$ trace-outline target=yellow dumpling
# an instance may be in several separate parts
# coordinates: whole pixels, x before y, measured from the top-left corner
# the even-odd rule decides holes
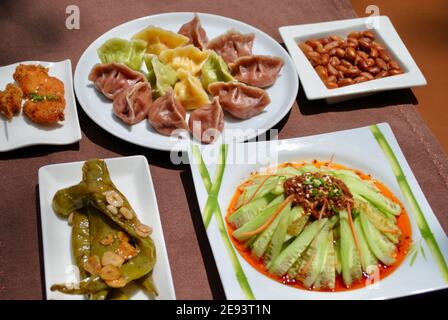
[[[200,107],[206,104],[209,104],[210,102],[208,95],[202,86],[201,81],[190,73],[181,69],[178,74],[180,81],[175,84],[174,90],[175,98],[183,105],[186,110],[192,110]]]
[[[133,39],[138,39],[143,40],[147,42],[147,52],[158,55],[163,51],[167,49],[173,49],[185,45],[189,42],[189,38],[179,34],[154,26],[150,26],[133,35]]]
[[[162,62],[169,65],[176,70],[182,69],[189,72],[194,75],[196,75],[201,71],[202,66],[212,52],[208,50],[202,51],[192,45],[187,45],[187,46],[175,48],[176,49],[169,49],[162,52],[159,57]]]

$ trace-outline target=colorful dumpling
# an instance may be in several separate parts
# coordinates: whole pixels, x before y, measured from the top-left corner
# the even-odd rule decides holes
[[[190,40],[189,44],[193,44],[196,48],[202,49],[207,45],[208,39],[205,31],[202,27],[199,18],[198,14],[195,14],[193,19],[180,27],[178,33],[183,35],[189,38]]]
[[[224,82],[233,81],[234,79],[232,76],[228,67],[222,58],[214,52],[212,52],[202,67],[201,76],[202,83],[204,87],[208,89],[209,84],[216,82]]]
[[[188,126],[185,120],[186,114],[185,110],[179,102],[175,100],[174,95],[172,89],[168,89],[166,93],[153,102],[149,109],[148,116],[148,121],[153,128],[161,134],[169,136],[176,130],[184,130],[188,131]]]
[[[146,50],[147,44],[145,41],[139,40],[132,40],[128,41],[123,39],[117,38],[113,38],[106,41],[97,51],[100,60],[102,64],[111,63],[123,63],[135,70],[140,70],[144,54]]]
[[[211,143],[217,140],[224,128],[224,114],[219,101],[218,97],[215,97],[212,102],[201,107],[195,110],[190,114],[189,123],[189,128],[192,133],[193,137],[200,141],[204,143]]]
[[[213,39],[207,44],[206,48],[213,50],[219,54],[224,60],[227,63],[233,62],[235,60],[239,57],[252,55],[252,49],[255,37],[255,34],[251,33],[247,34],[243,34],[238,31],[234,30],[230,30],[225,33]]]
[[[192,45],[188,45],[186,46],[173,49],[164,50],[159,56],[160,60],[164,63],[169,65],[177,71],[181,69],[189,72],[194,75],[197,75],[201,70],[202,66],[210,55],[210,51],[202,51]]]
[[[222,82],[217,82],[209,85],[209,90],[213,96],[218,97],[221,105],[224,111],[228,112],[233,116],[239,119],[248,119],[262,112],[270,102],[269,94],[264,90],[256,87],[248,86],[242,83],[236,82],[230,82],[226,83]]]
[[[152,103],[152,98],[151,85],[147,82],[139,82],[132,86],[130,86],[118,94],[113,101],[113,113],[126,124],[132,125],[138,123],[146,118]]]
[[[188,44],[189,38],[177,33],[172,32],[164,29],[153,26],[149,26],[139,32],[133,36],[133,39],[138,39],[143,40],[147,42],[147,46],[146,51],[153,54],[159,55],[163,50],[176,48]]]
[[[247,56],[238,58],[234,62],[229,64],[232,74],[237,80],[256,87],[265,88],[274,84],[277,79],[278,75],[284,64],[284,60],[278,57],[263,55],[255,55],[251,56]]]
[[[113,63],[107,64],[96,64],[92,69],[88,77],[89,80],[93,82],[96,89],[109,99],[112,100],[121,92],[130,86],[132,86],[139,82],[143,82],[146,80],[143,74],[135,71],[123,64]]]
[[[200,107],[206,104],[210,103],[208,95],[203,88],[200,80],[192,75],[192,74],[181,69],[178,73],[180,80],[181,81],[177,82],[174,88],[174,93],[177,100],[183,105],[186,110],[192,110]]]
[[[167,89],[172,87],[176,83],[178,79],[176,71],[168,65],[166,65],[160,62],[156,55],[147,54],[145,57],[145,62],[148,72],[147,76],[148,80],[151,84],[153,91],[154,99],[164,95]]]

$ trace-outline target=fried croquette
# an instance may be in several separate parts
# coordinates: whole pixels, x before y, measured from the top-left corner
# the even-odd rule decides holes
[[[65,100],[64,97],[64,86],[63,82],[56,78],[48,75],[48,69],[38,65],[28,65],[20,64],[16,69],[13,77],[23,91],[26,100],[23,111],[33,122],[41,124],[53,124],[64,119]]]
[[[9,83],[6,87],[4,91],[0,91],[0,112],[9,120],[15,115],[19,114],[21,109],[23,93],[21,89],[17,85]]]

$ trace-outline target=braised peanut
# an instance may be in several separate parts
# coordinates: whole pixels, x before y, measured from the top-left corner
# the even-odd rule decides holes
[[[341,43],[342,42],[337,40],[335,41],[330,42],[325,45],[324,44],[324,48],[325,52],[327,52],[331,50],[340,46]]]
[[[400,69],[392,69],[388,71],[388,75],[392,76],[393,75],[403,74],[402,73],[404,72]]]
[[[369,42],[364,39],[368,39],[366,38],[362,38],[357,42],[359,43],[359,47],[364,51],[366,52],[370,52],[371,49],[370,44]]]
[[[390,60],[388,64],[389,68],[392,69],[400,69],[399,65],[398,64],[395,60]]]
[[[299,45],[300,49],[304,52],[313,51],[313,47],[312,47],[306,43],[300,43]]]
[[[348,69],[344,72],[344,76],[347,78],[354,78],[358,76],[361,72],[361,70],[357,67],[353,67]]]
[[[329,75],[336,76],[338,72],[338,71],[333,65],[329,64],[327,66],[327,70]]]
[[[321,64],[325,66],[326,65],[328,64],[330,58],[329,54],[325,53],[321,55]]]
[[[344,78],[340,80],[337,83],[339,87],[341,87],[349,85],[354,83],[353,79],[351,78]]]
[[[324,81],[327,79],[328,75],[327,70],[324,66],[320,65],[315,68],[315,69],[320,78]]]
[[[354,31],[354,32],[349,33],[347,37],[349,38],[353,38],[357,39],[362,37],[363,36],[362,32],[358,31]]]
[[[384,78],[382,77],[386,77],[388,76],[388,72],[389,71],[383,70],[381,71],[377,74],[375,75],[375,79]]]
[[[366,31],[365,31],[362,33],[363,37],[370,38],[368,39],[374,40],[375,36],[373,32],[368,30]]]
[[[353,79],[354,84],[355,83],[359,83],[364,82],[370,80],[367,77],[359,75],[359,76]]]
[[[345,54],[345,50],[341,48],[336,48],[336,57],[338,57],[340,59],[344,58]]]
[[[386,70],[386,72],[389,68],[388,65],[384,60],[380,58],[376,58],[375,61],[377,66],[381,68],[382,70]]]
[[[298,45],[310,62],[318,75],[322,80],[327,88],[331,89],[403,73],[403,71],[397,61],[392,59],[382,45],[375,41],[375,33],[370,30],[350,32],[345,40],[338,35],[306,40]]]
[[[354,62],[355,59],[357,55],[356,56],[356,52],[355,48],[350,46],[350,47],[347,48],[345,52],[345,58],[349,61]]]
[[[334,56],[332,56],[331,58],[330,56],[329,63],[329,64],[333,66],[334,67],[340,64],[340,61],[338,57]]]

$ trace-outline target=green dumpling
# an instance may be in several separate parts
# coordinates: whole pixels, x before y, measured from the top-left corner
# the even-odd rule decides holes
[[[177,73],[173,68],[168,65],[163,64],[156,55],[150,54],[146,54],[144,59],[148,71],[147,78],[150,83],[153,90],[154,99],[164,95],[167,89],[173,86],[178,80]]]
[[[140,40],[132,40],[128,41],[123,39],[117,38],[113,38],[108,40],[97,50],[99,58],[102,63],[123,63],[135,70],[140,70],[147,45],[146,41]]]
[[[233,81],[234,79],[231,74],[228,67],[224,61],[221,56],[220,56],[214,52],[210,54],[210,55],[202,67],[202,83],[204,87],[208,90],[209,84],[216,82],[226,82]]]

